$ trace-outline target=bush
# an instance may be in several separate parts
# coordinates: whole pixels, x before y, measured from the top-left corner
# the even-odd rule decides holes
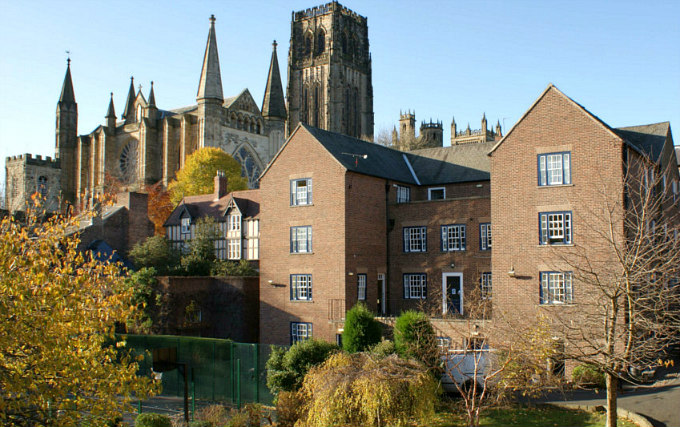
[[[575,367],[572,373],[572,379],[576,385],[587,387],[605,388],[605,374],[595,366],[588,364],[580,365]]]
[[[225,425],[229,420],[228,411],[225,407],[221,405],[216,404],[207,406],[198,410],[195,415],[195,422],[201,422],[206,423],[207,427],[221,427]],[[200,427],[198,426],[192,426],[190,427]]]
[[[303,402],[300,395],[297,391],[281,391],[277,396],[276,402],[277,424],[278,427],[293,427],[299,419],[301,415],[301,410]]]
[[[142,242],[136,244],[130,251],[130,256],[137,268],[153,268],[157,271],[158,275],[167,275],[173,273],[179,264],[180,256],[178,252],[172,249],[169,243],[165,237],[156,235],[148,238]]]
[[[342,339],[343,349],[349,353],[353,353],[367,350],[372,346],[380,342],[382,331],[380,323],[375,320],[373,315],[364,304],[358,303],[347,312]]]
[[[378,358],[383,358],[396,353],[396,349],[393,341],[387,340],[383,338],[379,343],[370,348],[369,352],[374,356]]]
[[[216,276],[242,276],[240,277],[258,276],[259,274],[257,270],[255,270],[247,260],[240,260],[239,262],[227,260],[216,260],[213,264],[211,270],[211,275]]]
[[[434,329],[428,317],[425,313],[412,310],[408,310],[400,315],[396,320],[394,330],[394,343],[398,354],[406,358],[412,358],[421,361],[431,368],[437,366],[439,361],[439,354]]]
[[[267,385],[271,392],[276,395],[282,391],[295,391],[299,389],[302,383],[303,378],[310,368],[323,362],[327,359],[329,355],[339,350],[339,346],[320,340],[310,339],[304,341],[298,342],[287,350],[280,347],[272,347],[272,352],[266,364],[267,374]]]
[[[216,427],[216,425],[207,421],[197,420],[193,421],[192,421],[189,423],[189,427]]]
[[[138,415],[135,420],[135,427],[172,427],[171,420],[169,417],[161,414],[151,413],[144,413]]]
[[[309,371],[299,392],[304,403],[301,409],[301,420],[305,426],[369,426],[402,425],[412,421],[425,426],[434,412],[434,406],[437,401],[438,382],[429,374],[425,366],[419,362],[402,359],[395,355],[380,359],[374,359],[367,353],[339,353],[329,357],[327,361]]]

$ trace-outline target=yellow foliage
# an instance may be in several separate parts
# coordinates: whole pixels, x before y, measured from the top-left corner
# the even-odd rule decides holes
[[[77,252],[78,238],[70,234],[78,220],[56,217],[41,223],[30,211],[24,224],[6,216],[0,223],[0,425],[51,425],[72,426],[86,424],[103,425],[128,407],[133,395],[142,398],[156,390],[151,378],[136,377],[137,366],[124,349],[113,346],[115,324],[138,315],[132,302],[132,290],[125,285],[118,266],[94,260]]]
[[[438,383],[428,372],[425,366],[415,361],[401,359],[395,355],[380,359],[373,359],[368,353],[339,353],[333,355],[323,364],[311,369],[305,377],[300,393],[303,401],[302,415],[296,426],[369,426],[402,425],[412,421],[421,422],[427,421],[434,413],[434,405],[437,399]]]
[[[177,173],[177,178],[169,184],[168,189],[171,201],[176,205],[186,196],[209,194],[214,191],[214,178],[218,170],[224,171],[228,181],[228,192],[247,189],[247,179],[241,176],[241,165],[232,157],[219,148],[213,147],[204,147],[188,156],[184,165]]]

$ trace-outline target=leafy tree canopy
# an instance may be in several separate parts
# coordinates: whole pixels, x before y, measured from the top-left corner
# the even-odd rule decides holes
[[[358,303],[347,312],[342,339],[343,349],[350,353],[364,351],[380,342],[382,334],[382,328],[379,322],[375,320],[373,315],[364,304]]]
[[[120,415],[123,410],[130,410],[130,399],[146,398],[155,388],[151,377],[137,377],[138,364],[127,355],[124,340],[113,346],[116,323],[122,323],[139,316],[138,306],[134,302],[132,289],[126,285],[118,266],[97,260],[76,250],[79,240],[67,230],[75,228],[77,219],[68,220],[56,217],[39,224],[30,212],[24,224],[7,217],[0,222],[0,425],[102,425]]]
[[[247,189],[247,179],[241,176],[241,165],[232,157],[219,148],[211,147],[205,147],[196,151],[187,158],[183,167],[178,171],[176,180],[172,181],[169,186],[170,198],[176,206],[184,196],[211,194],[214,190],[214,178],[218,170],[224,171],[228,181],[228,192]]]

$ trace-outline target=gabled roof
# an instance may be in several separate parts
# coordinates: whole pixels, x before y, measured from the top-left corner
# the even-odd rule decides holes
[[[260,176],[262,179],[281,153],[295,137],[298,132],[309,132],[341,166],[348,171],[414,185],[426,185],[489,180],[489,160],[486,155],[493,143],[470,144],[419,150],[411,152],[403,152],[374,143],[368,142],[344,135],[316,128],[301,123],[298,126]]]
[[[259,216],[259,211],[260,199],[259,190],[246,190],[242,191],[234,191],[215,201],[213,193],[202,195],[184,197],[180,203],[172,212],[164,224],[164,227],[178,225],[180,225],[180,220],[184,212],[188,212],[193,220],[209,216],[215,218],[216,221],[221,222],[225,221],[224,214],[231,200],[234,200],[242,214],[243,218],[255,218]]]
[[[625,127],[613,129],[620,137],[636,147],[641,151],[649,156],[654,162],[659,161],[665,143],[670,130],[670,122],[662,122],[653,124]]]
[[[230,109],[239,110],[250,112],[254,114],[261,114],[260,110],[252,97],[252,96],[247,88],[245,88],[237,95],[233,97],[229,97],[224,101],[223,106]]]

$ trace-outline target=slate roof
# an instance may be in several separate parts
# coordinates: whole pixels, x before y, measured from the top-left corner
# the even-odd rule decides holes
[[[184,197],[178,206],[172,212],[164,224],[165,227],[169,226],[180,225],[180,220],[183,213],[188,212],[192,219],[196,219],[208,216],[215,218],[218,222],[222,222],[226,220],[223,214],[233,196],[233,198],[242,214],[243,218],[255,218],[259,216],[260,198],[259,190],[244,190],[242,191],[235,191],[226,195],[218,200],[214,200],[214,193],[210,194]]]
[[[464,144],[442,147],[415,150],[408,153],[409,159],[422,185],[443,184],[461,182],[490,180],[490,160],[487,154],[497,142],[491,142]]]
[[[637,126],[623,127],[612,130],[623,139],[633,145],[641,151],[649,155],[654,161],[658,161],[661,154],[669,132],[670,126],[670,122],[661,122],[659,123]]]
[[[301,125],[314,136],[341,165],[349,171],[415,185],[427,185],[489,180],[490,162],[486,153],[496,144],[492,142],[475,144],[467,144],[418,150],[410,152],[402,152],[381,145],[360,140],[355,138],[305,125]],[[367,155],[365,159],[360,156]]]

